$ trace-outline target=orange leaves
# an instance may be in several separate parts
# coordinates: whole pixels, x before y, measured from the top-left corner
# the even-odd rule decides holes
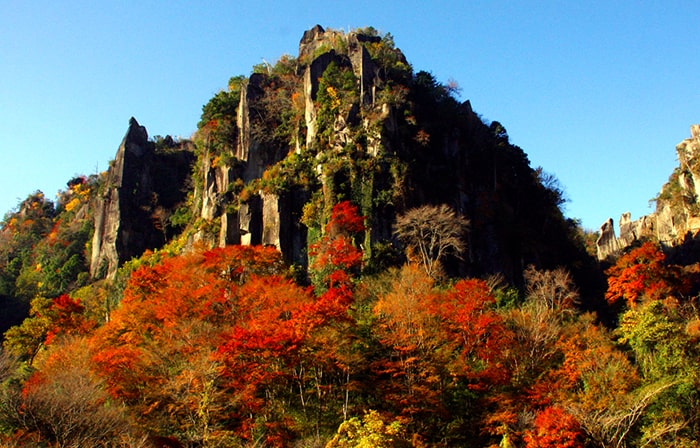
[[[617,350],[611,337],[606,330],[582,319],[576,332],[569,335],[564,346],[565,359],[561,369],[572,382],[572,386],[584,386],[579,396],[581,402],[597,409],[611,407],[625,394],[638,385],[639,379],[636,370],[624,353]]]
[[[535,418],[534,424],[535,428],[531,431],[527,431],[525,438],[527,448],[568,448],[583,447],[584,435],[583,430],[578,422],[575,418],[559,407],[547,407],[543,411],[539,412]]]
[[[374,372],[384,381],[380,383],[385,392],[385,399],[394,404],[404,416],[421,420],[427,418],[423,413],[429,409],[434,413],[450,413],[449,395],[467,389],[475,392],[484,391],[507,382],[508,374],[503,361],[512,337],[501,319],[490,307],[495,301],[484,281],[464,279],[445,291],[434,290],[432,278],[419,265],[406,265],[397,275],[389,292],[380,297],[373,310],[378,323],[374,328],[380,341],[389,351],[389,358],[376,361],[373,365]]]
[[[142,369],[136,366],[140,364],[141,352],[139,349],[127,346],[117,346],[113,347],[105,346],[101,346],[93,357],[92,360],[100,375],[106,381],[107,389],[111,396],[124,399],[134,399],[138,398],[139,392],[139,384],[143,384]]]
[[[358,208],[348,201],[344,201],[335,205],[333,208],[331,219],[326,227],[326,232],[332,236],[340,234],[351,235],[361,232],[365,230],[364,217],[358,214]]]
[[[348,270],[359,267],[362,261],[362,252],[355,248],[351,241],[348,237],[341,235],[329,240],[322,241],[319,245],[312,247],[311,254],[314,258],[313,266],[317,269],[329,269]]]
[[[169,421],[173,427],[189,428],[187,434],[209,434],[216,425],[226,425],[240,437],[248,438],[262,415],[269,422],[268,437],[281,437],[285,430],[274,410],[279,407],[278,396],[288,391],[295,366],[300,365],[304,343],[315,329],[335,319],[347,318],[347,307],[352,296],[344,285],[332,289],[316,300],[309,289],[301,287],[281,274],[285,272],[279,252],[269,248],[232,246],[168,258],[153,266],[145,266],[135,271],[125,289],[121,307],[113,312],[109,323],[96,332],[92,339],[92,360],[111,394],[128,402],[143,419]],[[346,283],[342,276],[333,276],[337,283]]]
[[[663,300],[669,296],[682,295],[686,294],[690,288],[690,282],[681,275],[681,271],[678,266],[667,264],[664,253],[654,244],[648,242],[619,258],[614,266],[607,270],[608,280],[608,289],[605,296],[610,304],[624,299],[631,308],[642,300]]]
[[[162,356],[170,357],[169,362],[189,363],[188,359],[201,359],[203,353],[214,353],[231,325],[244,320],[253,326],[256,313],[262,320],[271,320],[276,305],[294,302],[299,292],[290,287],[291,282],[273,274],[281,272],[281,256],[273,249],[231,246],[230,247],[169,258],[154,266],[144,266],[134,271],[125,289],[121,307],[112,313],[111,320],[93,336],[94,360],[100,372],[107,380],[113,393],[135,399],[133,389],[159,373]],[[257,273],[271,274],[263,279],[256,277]],[[246,284],[239,285],[244,278],[250,278]],[[135,376],[125,375],[123,371],[130,371]]]
[[[439,311],[443,320],[449,325],[453,336],[459,343],[463,365],[455,373],[463,375],[472,382],[472,389],[481,389],[504,383],[508,380],[510,374],[503,362],[509,346],[513,340],[513,335],[507,328],[501,316],[490,308],[496,302],[486,283],[480,280],[470,279],[459,281],[439,302]]]
[[[95,325],[95,323],[85,318],[84,313],[84,307],[80,304],[79,300],[75,300],[64,294],[53,300],[49,311],[51,322],[46,338],[46,343],[49,344],[57,335],[61,334],[86,335]]]
[[[251,276],[255,275],[264,276],[284,273],[284,266],[281,255],[274,247],[247,246],[228,246],[224,248],[217,248],[204,252],[202,266],[203,268],[225,280],[241,284]]]
[[[397,350],[434,349],[437,342],[434,340],[439,322],[432,306],[430,306],[433,282],[431,278],[415,265],[408,265],[403,267],[394,283],[392,290],[381,298],[374,307],[374,313],[379,317],[380,333],[383,342]]]

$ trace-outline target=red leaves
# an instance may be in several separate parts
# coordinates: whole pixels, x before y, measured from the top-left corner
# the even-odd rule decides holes
[[[242,283],[252,275],[262,276],[280,274],[285,270],[281,255],[275,248],[258,246],[228,246],[224,248],[217,248],[204,252],[203,268],[225,280]]]
[[[449,327],[455,341],[459,341],[463,365],[456,373],[464,376],[472,382],[471,389],[482,390],[498,384],[504,384],[508,381],[510,373],[503,362],[507,349],[513,340],[513,335],[507,328],[501,316],[490,308],[496,302],[486,283],[480,280],[470,279],[460,281],[440,299],[437,308],[442,319]]]
[[[331,219],[326,228],[326,233],[319,243],[311,245],[310,252],[312,259],[310,270],[314,279],[314,284],[322,289],[327,286],[334,287],[349,286],[349,274],[358,270],[362,264],[363,254],[353,243],[353,236],[364,230],[364,217],[358,215],[357,207],[345,201],[334,206]],[[338,273],[342,271],[345,275]]]
[[[665,255],[655,244],[648,242],[619,258],[614,266],[607,270],[608,280],[608,288],[605,297],[611,304],[623,299],[627,302],[628,306],[633,307],[643,299],[652,300],[662,300],[669,296],[686,294],[690,288],[690,282],[681,275],[680,267],[666,263]]]
[[[406,417],[419,421],[427,418],[425,412],[449,414],[449,397],[458,387],[480,392],[507,383],[509,377],[503,361],[512,337],[502,320],[490,307],[495,300],[484,281],[465,279],[446,291],[435,290],[428,274],[417,265],[406,265],[394,281],[390,292],[381,297],[373,309],[377,322],[376,334],[391,355],[373,363],[374,372],[382,380],[379,384],[387,400]]]
[[[311,248],[311,254],[314,258],[313,265],[315,269],[321,270],[326,269],[347,271],[359,267],[362,261],[362,252],[356,249],[349,238],[345,236],[338,236],[333,239],[323,241],[318,245]]]
[[[282,275],[284,271],[279,252],[269,248],[234,246],[165,259],[157,266],[145,266],[135,271],[125,290],[121,307],[112,313],[111,320],[93,336],[93,362],[111,394],[125,400],[137,409],[136,413],[150,419],[159,413],[165,413],[173,420],[198,413],[199,393],[220,397],[217,406],[227,409],[215,417],[226,422],[242,438],[252,437],[251,431],[258,431],[261,415],[266,419],[269,443],[280,443],[289,424],[276,410],[280,408],[280,397],[299,384],[293,382],[299,366],[311,365],[317,355],[308,353],[318,349],[323,356],[329,352],[325,346],[310,348],[309,340],[320,327],[349,321],[348,308],[352,300],[349,276],[343,271],[334,271],[331,276],[332,287],[318,298],[313,296],[311,289],[303,288]],[[193,375],[204,378],[206,372],[207,383],[185,381]],[[324,342],[324,338],[317,338],[314,343]],[[201,365],[210,370],[201,373]],[[205,385],[209,389],[197,393]]]
[[[138,386],[149,383],[151,387],[167,378],[161,378],[163,357],[171,363],[180,362],[184,365],[209,356],[225,338],[224,333],[239,321],[255,326],[255,317],[271,324],[289,303],[297,303],[299,295],[305,296],[303,291],[278,275],[282,270],[281,255],[272,248],[231,246],[225,248],[168,258],[154,266],[144,266],[134,271],[125,289],[121,307],[112,313],[110,321],[93,336],[94,360],[100,373],[107,381],[111,394],[135,400],[144,389]],[[257,276],[258,272],[269,275],[263,279]],[[247,277],[248,283],[240,284]]]
[[[333,208],[331,219],[326,227],[326,233],[332,236],[340,234],[351,235],[365,231],[364,217],[358,214],[358,209],[348,201],[344,201],[335,205]]]
[[[539,412],[535,418],[534,425],[534,430],[525,432],[526,448],[567,448],[584,447],[584,434],[580,424],[574,417],[559,407],[547,407],[543,411]]]
[[[139,395],[139,385],[144,383],[145,379],[140,365],[141,351],[136,348],[128,346],[117,346],[113,347],[105,346],[99,346],[97,352],[92,359],[101,377],[105,379],[107,387],[107,391],[115,398],[129,399],[137,399]]]
[[[57,335],[86,335],[95,325],[95,323],[85,318],[83,305],[81,305],[79,300],[75,300],[65,294],[54,299],[48,312],[50,323],[45,342],[49,345]]]

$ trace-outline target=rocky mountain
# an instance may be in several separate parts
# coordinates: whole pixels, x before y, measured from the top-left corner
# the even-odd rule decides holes
[[[656,205],[655,212],[632,221],[629,212],[623,213],[619,221],[619,237],[616,235],[613,220],[609,219],[601,227],[597,245],[598,260],[603,260],[616,255],[626,248],[642,240],[650,240],[657,241],[670,249],[697,238],[700,232],[700,125],[695,124],[690,127],[691,137],[680,142],[676,147],[679,165],[674,171],[655,199]]]
[[[575,236],[576,224],[564,218],[559,209],[563,197],[555,179],[540,169],[533,169],[522,149],[510,143],[504,127],[498,122],[487,123],[473,111],[469,101],[459,102],[450,87],[440,84],[429,72],[414,73],[402,52],[396,47],[390,34],[382,36],[371,28],[346,33],[317,26],[303,33],[297,57],[284,56],[274,65],[255,66],[252,76],[232,78],[226,91],[219,92],[205,107],[191,147],[158,153],[143,128],[133,120],[107,176],[106,188],[97,202],[91,265],[92,276],[112,276],[119,264],[146,249],[158,247],[180,230],[171,228],[169,221],[156,219],[187,208],[189,245],[200,242],[213,247],[231,244],[257,244],[277,246],[288,262],[304,267],[308,264],[308,247],[320,238],[333,206],[344,199],[355,203],[366,218],[367,228],[361,242],[369,270],[399,262],[404,250],[393,234],[396,216],[423,204],[447,204],[471,222],[464,234],[469,249],[466,258],[447,260],[446,267],[452,275],[501,273],[516,283],[527,264],[548,267],[567,265],[586,256]]]

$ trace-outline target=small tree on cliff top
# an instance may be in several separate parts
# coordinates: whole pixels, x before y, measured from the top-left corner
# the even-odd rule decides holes
[[[466,244],[463,238],[464,231],[469,224],[468,220],[454,211],[448,206],[444,204],[439,206],[426,205],[412,209],[397,217],[395,232],[400,239],[405,243],[411,252],[420,256],[420,261],[428,275],[433,277],[437,274],[440,262],[447,254],[452,254],[458,257],[466,250]]]

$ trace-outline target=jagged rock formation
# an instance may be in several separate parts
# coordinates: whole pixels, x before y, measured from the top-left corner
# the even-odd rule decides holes
[[[572,225],[559,212],[556,192],[543,185],[521,149],[509,144],[506,131],[497,123],[485,125],[467,101],[460,104],[428,72],[413,73],[402,52],[393,46],[393,40],[368,29],[347,33],[315,27],[305,32],[299,44],[299,56],[266,67],[221,93],[206,106],[196,139],[203,150],[199,165],[202,175],[195,196],[200,199],[199,217],[209,224],[201,228],[195,237],[212,245],[241,244],[267,244],[277,246],[288,261],[305,265],[308,246],[318,238],[334,204],[346,198],[353,201],[367,218],[367,231],[362,245],[370,260],[398,248],[392,234],[395,214],[426,203],[446,203],[471,219],[469,259],[450,267],[464,273],[503,272],[512,279],[528,263],[552,267],[578,251],[569,238]]]
[[[646,239],[657,241],[667,247],[677,246],[687,240],[697,238],[700,230],[700,125],[691,125],[691,137],[680,142],[676,147],[679,165],[673,172],[657,197],[655,212],[632,221],[629,212],[623,214],[619,220],[620,237],[616,238],[611,219],[603,225],[597,242],[598,258],[602,260],[616,255],[622,250],[638,241]]]
[[[120,264],[134,257],[140,256],[145,250],[160,247],[172,236],[168,218],[185,197],[194,156],[187,144],[177,144],[168,137],[164,140],[161,150],[157,151],[155,143],[149,140],[147,130],[131,117],[128,130],[106,175],[103,192],[96,198],[95,211],[95,228],[93,236],[90,272],[93,277],[99,278],[103,277],[112,278]]]
[[[602,224],[599,232],[599,236],[596,243],[597,249],[597,255],[599,260],[605,259],[609,256],[618,252],[619,250],[619,245],[618,240],[615,234],[613,219],[611,218]]]
[[[366,218],[366,232],[357,242],[363,248],[368,268],[385,266],[402,258],[403,249],[393,235],[396,215],[423,204],[447,204],[472,222],[464,237],[468,242],[468,257],[448,260],[445,268],[453,275],[500,273],[517,282],[526,264],[549,268],[585,258],[585,249],[573,241],[575,223],[564,218],[559,208],[561,194],[541,170],[532,170],[524,151],[510,143],[505,129],[497,122],[486,124],[472,109],[469,100],[461,103],[427,72],[414,73],[390,35],[381,36],[371,28],[347,33],[315,27],[301,38],[298,58],[284,57],[275,65],[259,66],[249,78],[236,77],[204,107],[198,130],[193,137],[195,149],[170,141],[164,151],[148,139],[147,131],[132,119],[96,204],[91,270],[93,277],[113,277],[120,264],[148,249],[159,247],[176,233],[167,219],[188,195],[189,242],[220,246],[231,244],[263,244],[277,247],[288,262],[307,266],[309,247],[321,237],[334,204],[350,199]]]
[[[285,192],[255,191],[255,197],[240,202],[237,212],[222,206],[232,199],[228,193],[232,181],[237,177],[246,184],[262,178],[265,170],[285,157],[289,152],[318,151],[319,146],[338,151],[350,143],[356,132],[351,127],[361,126],[365,135],[367,152],[376,155],[381,145],[389,143],[382,139],[381,132],[384,127],[390,127],[387,104],[376,103],[376,90],[385,83],[386,74],[382,74],[382,68],[374,64],[364,43],[379,43],[382,38],[354,32],[346,34],[317,26],[306,32],[300,42],[297,70],[299,74],[298,81],[303,98],[303,119],[292,140],[283,142],[267,139],[265,135],[275,131],[267,125],[275,121],[267,108],[271,86],[277,81],[270,74],[255,73],[241,86],[236,118],[235,144],[226,150],[239,165],[223,164],[213,168],[210,155],[203,158],[204,181],[202,199],[201,217],[207,220],[218,220],[219,235],[214,239],[200,231],[198,238],[222,246],[228,244],[271,244],[281,249],[289,261],[305,263],[306,242],[305,227],[299,224],[303,207],[309,199],[308,191],[298,188]],[[357,80],[359,95],[353,101],[340,105],[330,124],[332,131],[329,140],[318,141],[318,96],[321,79],[331,65],[351,71]],[[360,123],[359,108],[378,109],[375,113],[379,118],[372,124],[367,117]],[[398,61],[408,66],[402,52],[392,49]],[[323,185],[333,181],[321,172],[319,177]],[[346,53],[341,53],[332,47],[341,45]]]

